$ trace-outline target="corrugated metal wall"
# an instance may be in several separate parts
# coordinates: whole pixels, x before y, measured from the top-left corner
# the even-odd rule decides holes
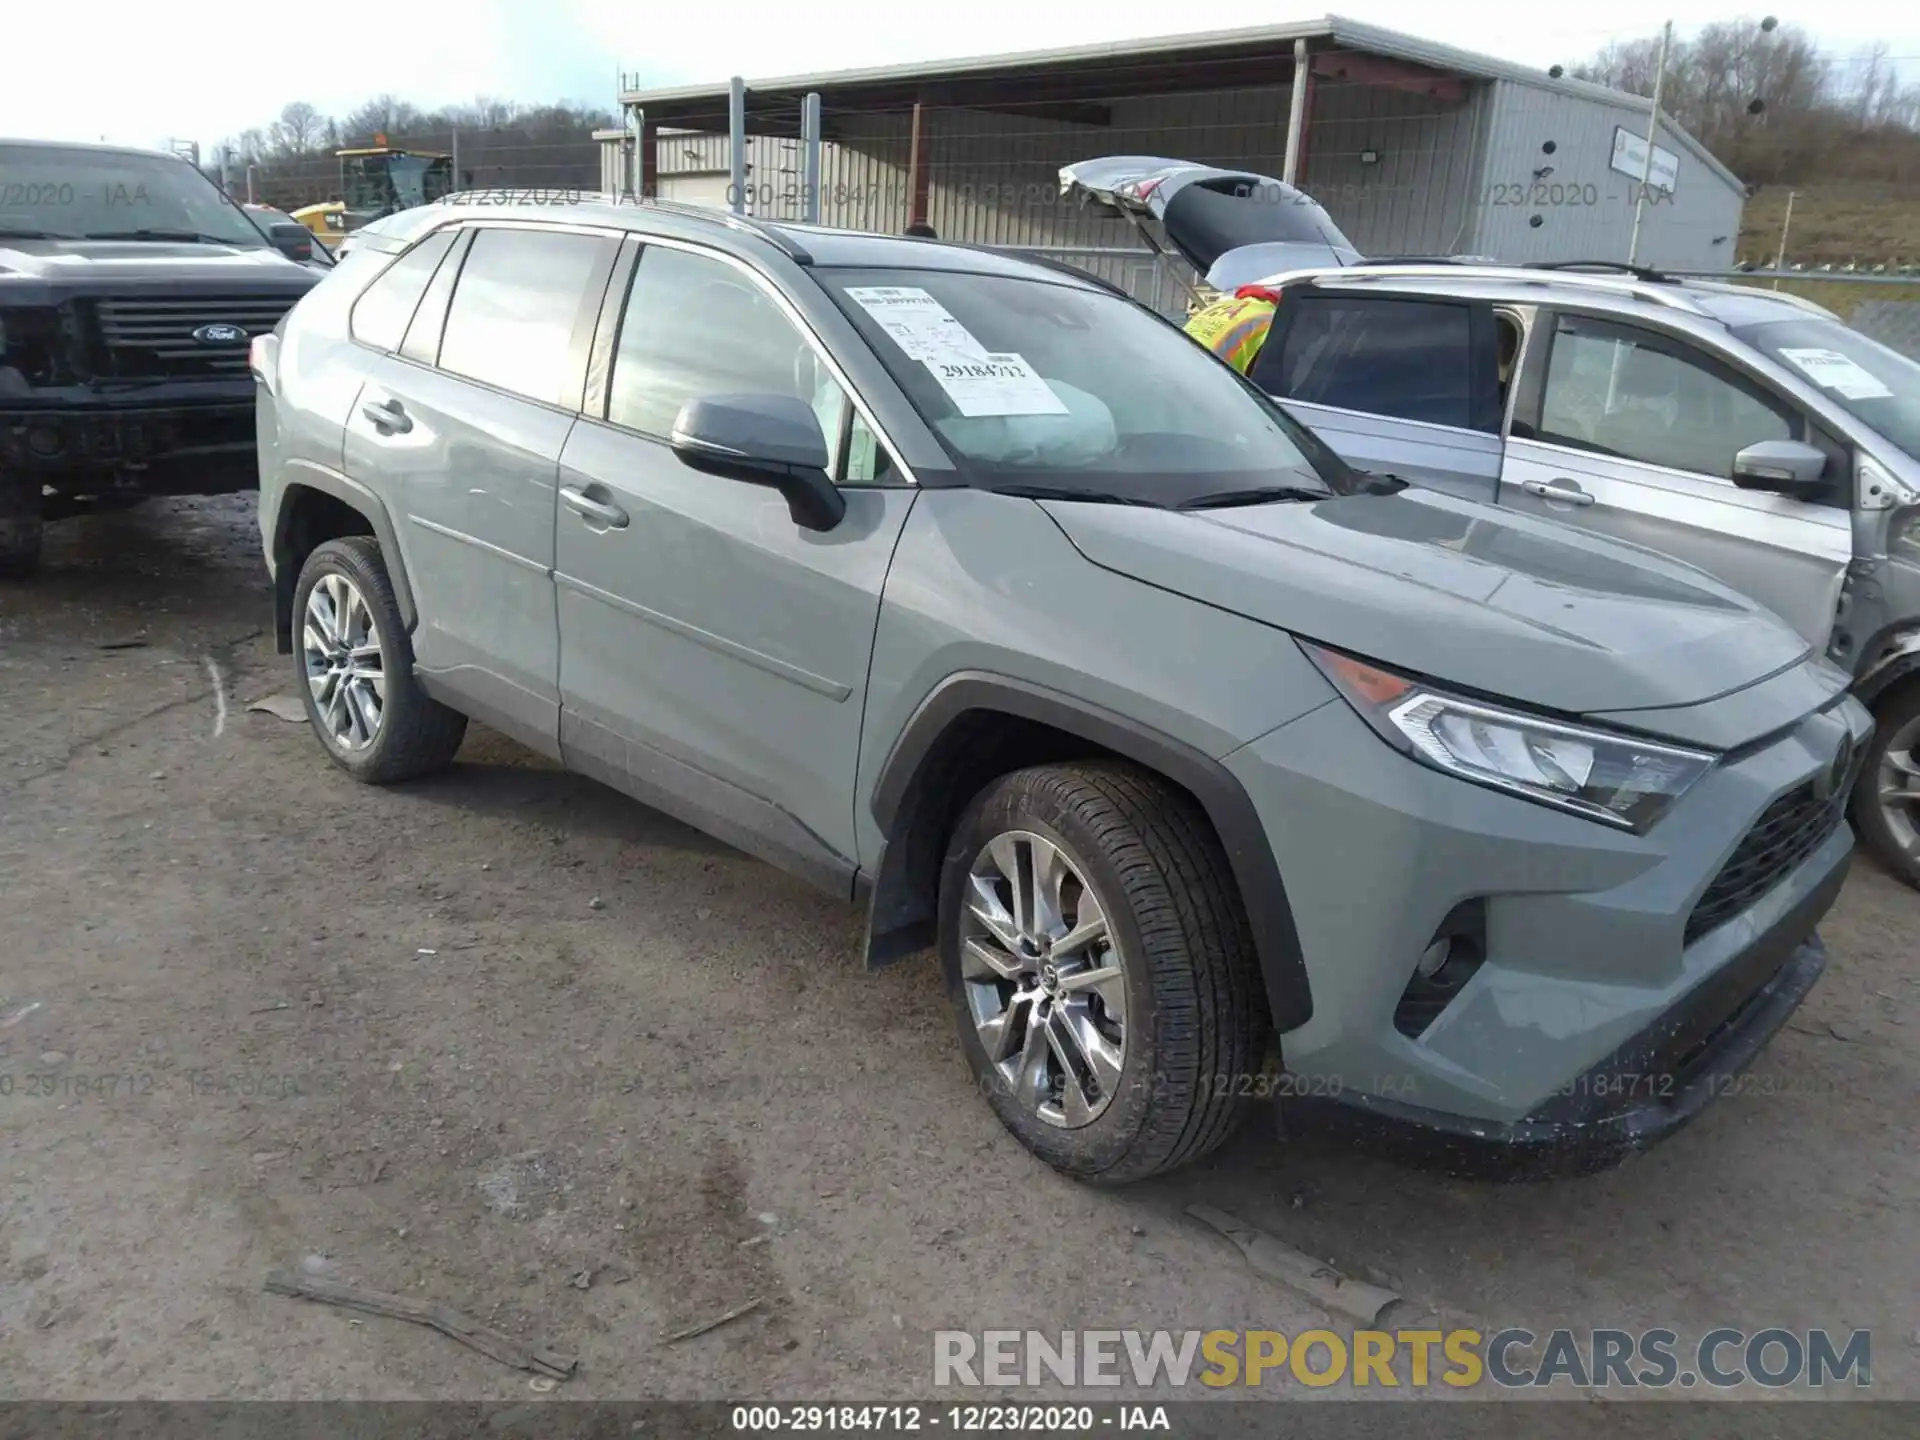
[[[1573,98],[1504,79],[1493,84],[1485,161],[1473,206],[1480,219],[1467,248],[1514,261],[1581,259],[1626,260],[1638,180],[1610,167],[1616,126],[1644,136],[1648,117],[1633,107]],[[1679,157],[1672,199],[1646,203],[1638,256],[1640,264],[1678,269],[1719,269],[1733,266],[1744,197],[1670,133],[1659,144]],[[1547,165],[1552,174],[1536,176]]]

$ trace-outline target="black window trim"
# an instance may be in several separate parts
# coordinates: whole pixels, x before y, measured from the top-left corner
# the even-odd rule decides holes
[[[414,322],[419,308],[440,270],[455,251],[461,249],[460,225],[456,223],[435,227],[419,236],[402,250],[391,255],[385,265],[363,285],[348,307],[347,334],[350,343],[378,354],[397,356]],[[448,249],[428,274],[422,289],[399,332],[399,340],[391,347],[382,346],[362,337],[355,328],[355,315],[374,288],[394,272],[395,267],[440,236],[450,232],[452,236]]]
[[[447,316],[471,240],[473,227],[455,225],[452,245],[435,268],[395,349],[389,353],[397,359],[436,370]],[[425,359],[406,353],[408,341],[413,338],[414,328],[424,324],[421,339],[426,343],[432,359]],[[444,272],[450,275],[449,285],[432,310],[427,309],[430,299],[435,296],[435,287]]]
[[[1693,334],[1659,325],[1649,318],[1575,305],[1539,305],[1522,361],[1509,437],[1694,478],[1705,473],[1615,454],[1574,439],[1541,434],[1545,385],[1563,317],[1617,331],[1637,345],[1643,336],[1654,342],[1646,347],[1695,365],[1749,395],[1788,421],[1790,438],[1806,441],[1828,451],[1830,468],[1839,459],[1841,474],[1828,476],[1832,483],[1827,498],[1799,503],[1852,510],[1852,472],[1856,458],[1855,445],[1791,395],[1783,392],[1766,376],[1741,364],[1736,357],[1713,353]],[[1738,493],[1745,493],[1726,476],[1705,475]]]
[[[1268,394],[1257,373],[1269,351],[1278,359],[1283,355],[1287,338],[1303,307],[1314,304],[1411,303],[1436,307],[1466,309],[1468,316],[1469,363],[1478,355],[1492,362],[1473,366],[1469,374],[1468,423],[1461,425],[1396,416],[1377,410],[1338,405],[1274,394],[1275,399],[1400,425],[1416,425],[1451,434],[1470,434],[1499,439],[1505,418],[1498,387],[1496,322],[1492,300],[1400,290],[1384,291],[1324,287],[1312,284],[1283,288],[1275,322],[1247,377]]]
[[[595,329],[591,339],[581,416],[630,436],[670,447],[671,440],[608,418],[612,372],[631,287],[647,247],[670,249],[721,262],[737,270],[766,294],[824,365],[850,402],[842,421],[839,453],[831,456],[836,487],[859,490],[919,489],[919,481],[874,413],[811,324],[772,278],[741,256],[678,236],[628,230],[602,305],[597,309]],[[847,482],[843,460],[850,450],[851,416],[856,410],[885,451],[895,478],[882,482]]]
[[[589,277],[573,321],[559,394],[574,396],[583,392],[593,325],[598,316],[608,281],[615,268],[624,232],[610,227],[545,223],[535,221],[466,219],[456,222],[458,227],[474,233],[485,230],[522,230],[575,235],[604,242],[601,255]],[[457,276],[440,323],[441,335],[435,346],[435,363],[430,367],[392,351],[391,356],[405,364],[416,365],[499,396],[576,417],[582,413],[578,404],[532,396],[445,367],[441,362],[446,322],[458,293],[458,284],[474,242],[470,235],[461,246],[461,275]]]

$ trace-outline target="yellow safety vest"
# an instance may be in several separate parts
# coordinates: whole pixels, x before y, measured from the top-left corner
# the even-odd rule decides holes
[[[1265,342],[1276,308],[1270,301],[1250,296],[1246,298],[1228,297],[1208,306],[1191,317],[1184,328],[1188,335],[1226,361],[1242,374],[1246,374]]]

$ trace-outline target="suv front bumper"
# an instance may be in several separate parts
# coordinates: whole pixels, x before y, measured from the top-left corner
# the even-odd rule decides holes
[[[1291,900],[1314,1004],[1310,1020],[1282,1036],[1281,1115],[1288,1128],[1383,1142],[1398,1153],[1473,1172],[1556,1173],[1599,1168],[1677,1128],[1736,1079],[1819,978],[1826,953],[1813,933],[1843,882],[1853,840],[1835,804],[1735,913],[1689,935],[1689,920],[1723,870],[1746,864],[1748,838],[1779,801],[1828,776],[1842,728],[1858,752],[1872,724],[1858,703],[1843,698],[1780,735],[1725,758],[1645,836],[1630,834],[1441,774],[1393,752],[1340,701],[1321,708],[1226,757],[1259,811]],[[1463,904],[1483,915],[1478,966],[1431,1018],[1415,1018],[1404,1003],[1422,953]]]
[[[253,488],[257,483],[254,400],[249,387],[235,387],[235,397],[174,404],[100,407],[0,407],[0,469],[47,483],[69,493],[210,494]]]

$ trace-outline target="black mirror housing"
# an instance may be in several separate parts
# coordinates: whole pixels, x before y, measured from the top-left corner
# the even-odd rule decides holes
[[[672,448],[682,462],[697,470],[779,490],[787,501],[794,524],[817,531],[832,530],[846,514],[846,500],[827,475],[830,459],[814,409],[793,395],[733,393],[689,400],[681,409],[671,436]]]
[[[296,223],[278,222],[268,227],[268,237],[273,246],[287,258],[303,263],[313,259],[313,233],[302,225]]]

